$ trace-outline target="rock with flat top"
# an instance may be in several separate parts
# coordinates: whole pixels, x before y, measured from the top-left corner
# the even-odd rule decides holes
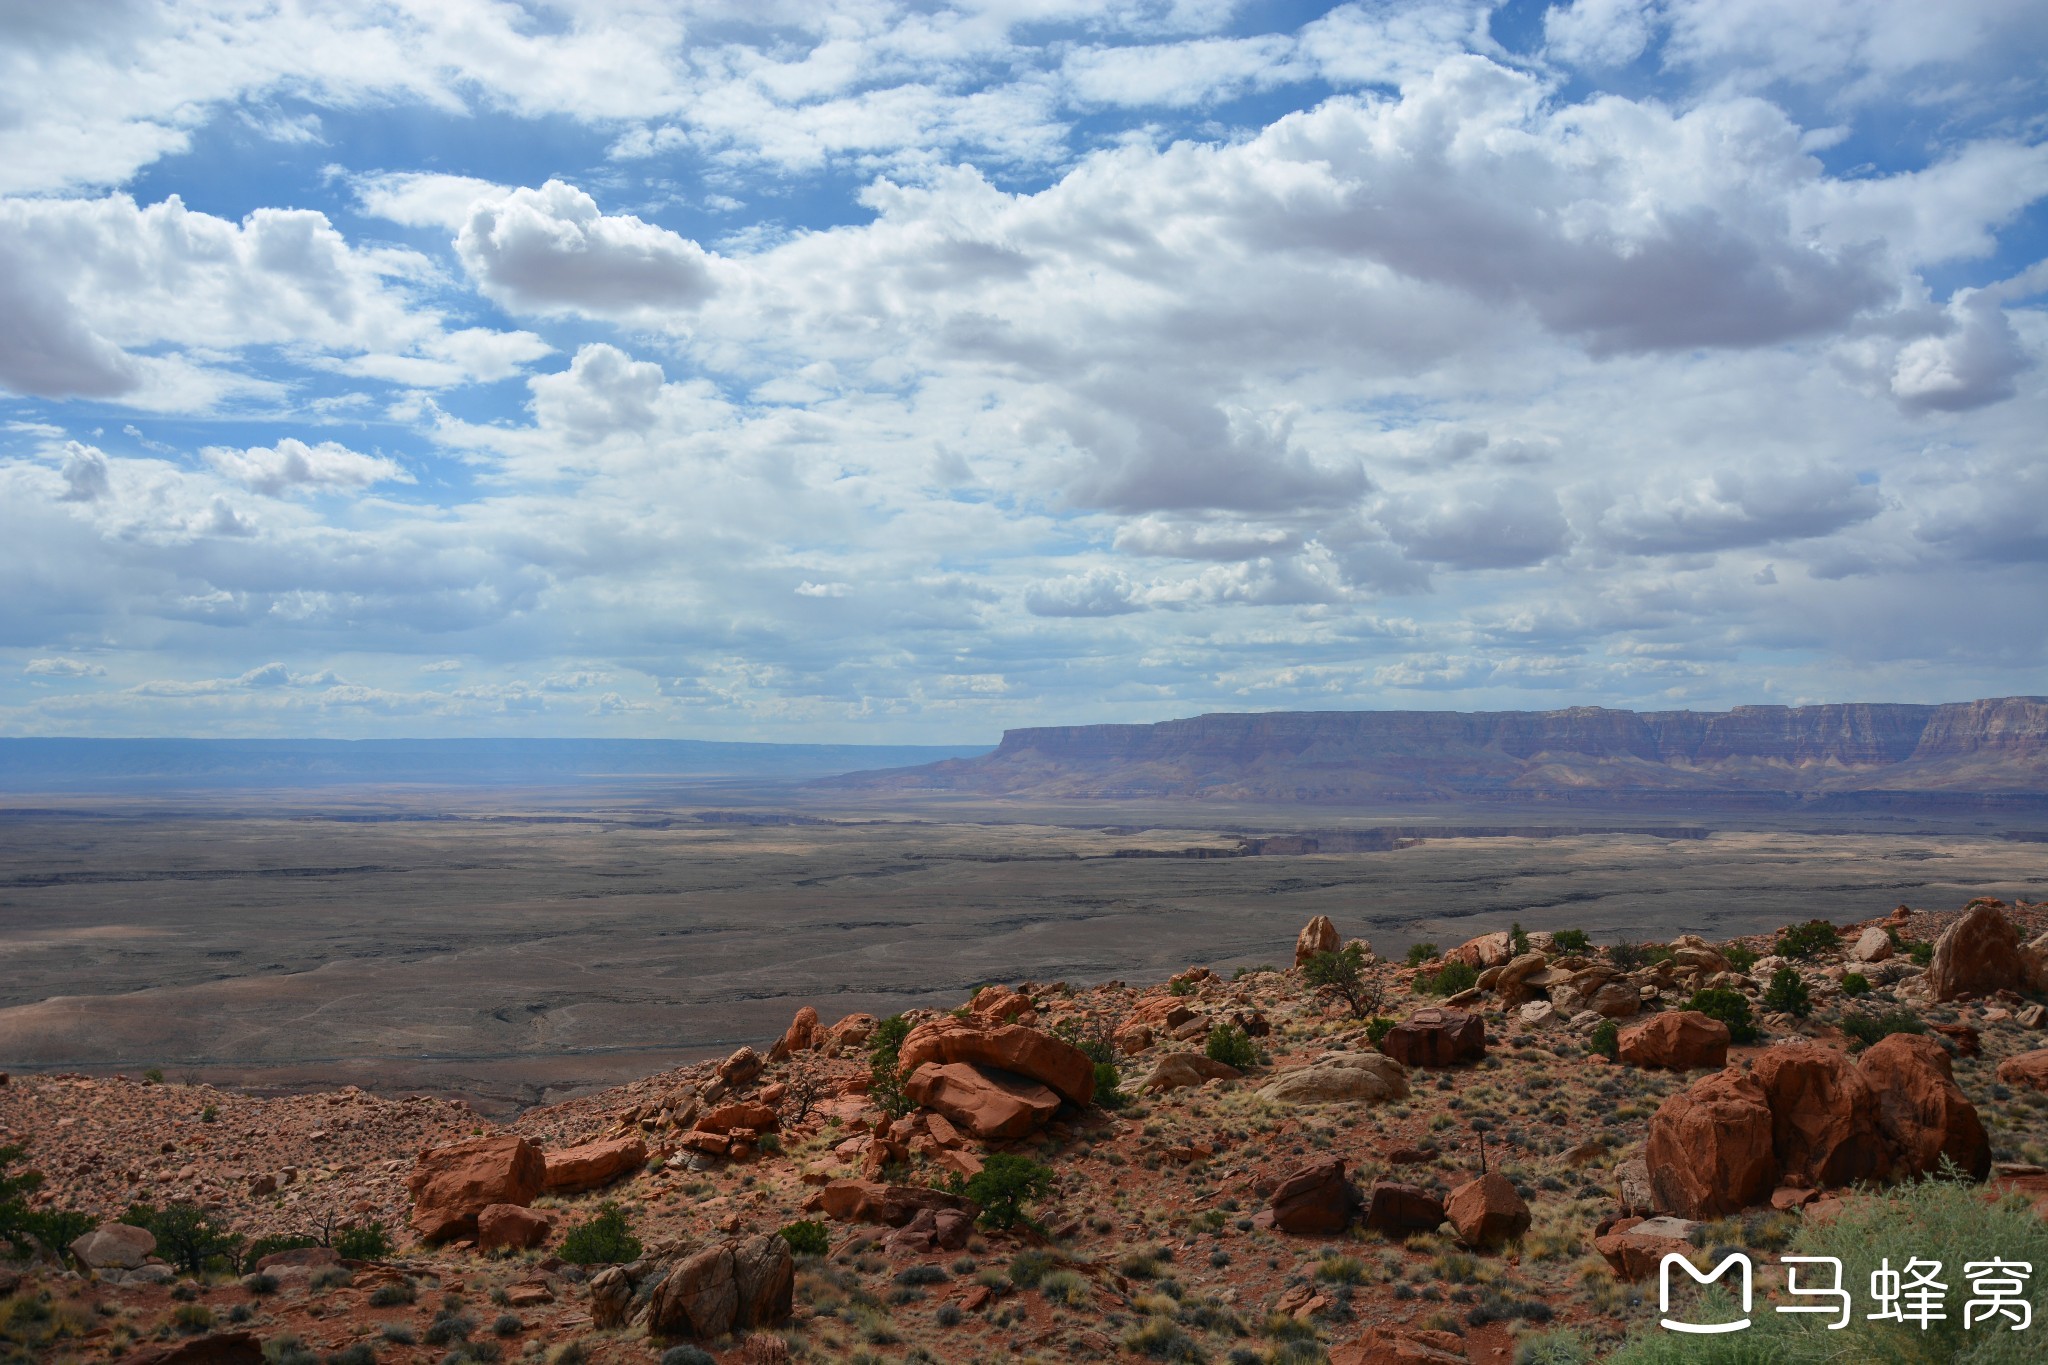
[[[1512,1184],[1498,1173],[1489,1173],[1456,1187],[1445,1203],[1446,1216],[1467,1245],[1489,1250],[1526,1233],[1531,1223],[1530,1209]]]
[[[1407,1097],[1409,1090],[1406,1068],[1392,1058],[1375,1053],[1332,1053],[1309,1065],[1277,1074],[1256,1092],[1261,1097],[1283,1103],[1306,1104],[1353,1102],[1375,1103]]]
[[[94,1270],[119,1269],[135,1269],[141,1267],[155,1251],[156,1240],[148,1230],[123,1223],[106,1223],[74,1240],[68,1249],[80,1264]]]

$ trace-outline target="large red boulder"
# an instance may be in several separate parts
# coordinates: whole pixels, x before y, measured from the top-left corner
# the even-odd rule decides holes
[[[1033,1028],[1015,1024],[999,1025],[944,1016],[918,1025],[904,1040],[898,1057],[903,1070],[911,1072],[928,1063],[968,1063],[1016,1073],[1041,1083],[1076,1105],[1087,1106],[1094,1095],[1094,1062],[1080,1049]]]
[[[1987,995],[2002,989],[2020,990],[2028,988],[2028,963],[2022,953],[2021,933],[1998,901],[1974,900],[1961,917],[1937,938],[1932,959],[1925,980],[1937,1001],[1946,1001],[1968,996]]]
[[[1828,1047],[1795,1044],[1770,1047],[1756,1058],[1753,1075],[1765,1090],[1773,1121],[1773,1150],[1782,1175],[1802,1175],[1815,1188],[1839,1187],[1861,1180],[1884,1180],[1891,1174],[1891,1154],[1877,1128],[1877,1103],[1866,1079],[1842,1052]]]
[[[756,1101],[736,1101],[715,1108],[701,1116],[693,1126],[698,1130],[711,1133],[728,1133],[740,1128],[755,1132],[774,1131],[779,1123],[779,1113],[773,1107]]]
[[[477,1215],[477,1244],[480,1251],[487,1252],[500,1249],[523,1250],[539,1246],[545,1241],[552,1228],[552,1221],[545,1215],[521,1206],[498,1204],[488,1206]]]
[[[1488,1173],[1455,1188],[1445,1203],[1445,1215],[1468,1245],[1481,1248],[1491,1248],[1525,1234],[1531,1223],[1531,1213],[1526,1203],[1508,1180],[1497,1173]]]
[[[779,1235],[771,1234],[721,1242],[680,1260],[655,1289],[647,1304],[646,1321],[648,1331],[658,1336],[718,1339],[738,1329],[779,1326],[791,1318],[795,1264],[789,1243]]]
[[[1765,1087],[1751,1074],[1729,1070],[1705,1078],[1664,1100],[1649,1122],[1646,1159],[1656,1200],[1662,1207],[1692,1220],[1729,1215],[1765,1199],[1777,1185],[1778,1169],[1773,1146],[1773,1117]]]
[[[1357,1190],[1345,1176],[1345,1161],[1332,1157],[1292,1173],[1274,1190],[1271,1201],[1274,1228],[1289,1233],[1331,1235],[1343,1232],[1357,1215],[1362,1202]]]
[[[769,1056],[770,1062],[782,1061],[797,1052],[810,1050],[817,1047],[823,1039],[824,1033],[818,1014],[813,1007],[806,1005],[797,1010],[787,1030],[771,1049]]]
[[[426,1243],[475,1235],[477,1215],[490,1204],[528,1205],[545,1188],[546,1164],[542,1151],[524,1138],[498,1134],[421,1152],[407,1184],[414,1207],[410,1226]]]
[[[1464,964],[1479,971],[1506,965],[1514,956],[1510,933],[1502,931],[1477,937],[1459,945],[1443,955],[1444,962]]]
[[[1365,1228],[1397,1238],[1403,1238],[1413,1233],[1433,1231],[1445,1220],[1444,1204],[1417,1186],[1382,1180],[1372,1186],[1364,1221]]]
[[[2011,1057],[2000,1063],[1997,1072],[1998,1078],[2005,1083],[2040,1090],[2048,1090],[2048,1049],[2039,1049]]]
[[[1298,935],[1295,949],[1294,966],[1301,967],[1313,957],[1321,953],[1338,951],[1341,946],[1341,939],[1333,923],[1327,916],[1317,915],[1307,923]]]
[[[1619,1032],[1619,1060],[1638,1067],[1686,1070],[1709,1068],[1723,1068],[1732,1034],[1726,1024],[1703,1013],[1691,1010],[1662,1012]]]
[[[1384,1323],[1369,1328],[1362,1337],[1331,1347],[1328,1358],[1331,1365],[1465,1365],[1469,1359],[1463,1340],[1452,1332],[1422,1328],[1399,1327]]]
[[[1387,1031],[1377,1046],[1381,1052],[1409,1067],[1444,1067],[1483,1059],[1486,1050],[1484,1020],[1477,1014],[1449,1008],[1430,1007],[1417,1011],[1406,1020]]]
[[[1061,1098],[1049,1088],[1022,1076],[972,1064],[924,1064],[913,1071],[904,1083],[904,1091],[914,1102],[937,1111],[972,1135],[982,1139],[1006,1139],[1020,1137],[1050,1120],[1058,1111]]]
[[[545,1188],[549,1193],[568,1194],[596,1189],[637,1171],[647,1162],[647,1149],[644,1141],[636,1137],[618,1137],[545,1153]]]
[[[1877,1123],[1892,1149],[1896,1174],[1913,1177],[1936,1172],[1944,1155],[1972,1178],[1980,1180],[1988,1176],[1992,1155],[1989,1140],[1976,1110],[1953,1079],[1948,1051],[1930,1038],[1907,1034],[1892,1034],[1864,1051],[1858,1064],[1875,1098]]]
[[[923,1210],[952,1210],[965,1212],[970,1219],[979,1215],[980,1209],[973,1201],[937,1190],[919,1186],[898,1186],[858,1180],[839,1180],[828,1183],[807,1199],[804,1206],[807,1211],[821,1211],[834,1221],[876,1223],[897,1227],[907,1225]]]

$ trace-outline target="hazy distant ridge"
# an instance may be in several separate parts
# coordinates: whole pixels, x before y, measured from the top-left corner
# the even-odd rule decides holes
[[[1637,712],[1590,707],[1543,712],[1444,712],[1410,711],[1219,713],[1149,725],[1099,725],[1011,730],[989,755],[894,772],[855,774],[830,780],[829,786],[1047,796],[1185,796],[1312,801],[1591,797],[1604,793],[2048,792],[2048,697],[2012,697],[1942,705],[1864,704],[1741,707],[1727,712]]]
[[[986,746],[808,745],[671,740],[560,739],[302,740],[0,738],[0,789],[37,790],[134,785],[286,786],[361,783],[421,783],[441,785],[507,785],[573,782],[616,777],[758,777],[803,779],[858,769],[926,763],[986,753]]]

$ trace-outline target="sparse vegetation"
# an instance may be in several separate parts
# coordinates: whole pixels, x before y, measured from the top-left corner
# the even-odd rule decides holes
[[[823,1222],[806,1220],[792,1223],[779,1230],[779,1234],[789,1245],[794,1255],[825,1256],[830,1248],[829,1231]]]
[[[1866,1047],[1879,1041],[1884,1037],[1899,1033],[1921,1034],[1926,1032],[1926,1024],[1911,1010],[1897,1009],[1873,1015],[1860,1012],[1845,1014],[1838,1023],[1842,1031],[1860,1047]]]
[[[37,1244],[59,1251],[92,1227],[92,1220],[86,1215],[67,1210],[31,1208],[29,1197],[43,1185],[43,1174],[31,1170],[12,1175],[8,1169],[21,1160],[27,1150],[20,1144],[0,1145],[0,1241],[11,1256],[19,1260],[32,1254]]]
[[[1258,1056],[1256,1046],[1244,1029],[1234,1024],[1219,1023],[1210,1030],[1205,1045],[1205,1054],[1211,1060],[1243,1070],[1248,1070],[1257,1064]]]
[[[1737,990],[1726,988],[1709,988],[1695,992],[1684,1008],[1703,1013],[1725,1024],[1730,1030],[1731,1041],[1737,1044],[1754,1043],[1760,1035],[1754,1022],[1748,998]]]
[[[1592,946],[1590,938],[1585,931],[1578,929],[1567,929],[1555,932],[1553,938],[1554,947],[1561,953],[1570,954],[1583,954],[1590,951]]]
[[[1758,952],[1744,943],[1732,942],[1723,947],[1720,951],[1732,970],[1738,973],[1747,974],[1759,959]]]
[[[1790,958],[1809,958],[1838,947],[1840,936],[1834,925],[1824,920],[1817,919],[1783,929],[1776,942],[1775,951],[1777,955]]]
[[[175,1202],[161,1208],[141,1203],[131,1205],[121,1216],[119,1221],[148,1230],[156,1240],[156,1253],[187,1274],[200,1275],[217,1263],[228,1270],[235,1266],[243,1238],[215,1222],[198,1206],[188,1202]]]
[[[1445,964],[1438,972],[1421,974],[1416,978],[1415,987],[1421,993],[1439,996],[1454,995],[1469,989],[1476,985],[1479,973],[1473,966],[1461,961],[1453,961]]]
[[[904,1015],[898,1014],[878,1022],[870,1039],[870,1100],[889,1118],[902,1118],[914,1105],[902,1088],[904,1079],[900,1062],[900,1050],[912,1027]]]
[[[1762,998],[1764,1008],[1770,1011],[1790,1014],[1798,1018],[1806,1018],[1812,1011],[1810,992],[1800,972],[1795,968],[1788,965],[1775,970]]]
[[[334,1238],[333,1248],[344,1260],[375,1261],[388,1257],[392,1250],[387,1230],[382,1222],[373,1220],[361,1226],[343,1230]]]
[[[1613,1061],[1619,1061],[1619,1027],[1613,1019],[1603,1019],[1592,1031],[1586,1043],[1587,1051],[1604,1056]]]
[[[1030,1221],[1025,1211],[1026,1206],[1044,1198],[1052,1188],[1054,1173],[1050,1168],[1027,1158],[1008,1153],[993,1153],[986,1159],[982,1170],[964,1182],[963,1193],[981,1207],[981,1221],[986,1227],[1005,1230]]]
[[[1407,965],[1412,968],[1420,968],[1423,964],[1439,955],[1440,950],[1437,944],[1425,941],[1411,944],[1407,952],[1406,959]]]
[[[1338,950],[1314,954],[1304,966],[1304,981],[1321,995],[1342,1002],[1354,1018],[1366,1018],[1378,1013],[1384,1002],[1385,986],[1378,974],[1367,970],[1364,947],[1354,942]]]
[[[1854,998],[1868,993],[1872,988],[1870,980],[1863,973],[1847,972],[1841,979],[1840,985],[1843,996]]]
[[[572,1264],[618,1264],[633,1261],[641,1255],[642,1244],[632,1235],[623,1210],[616,1202],[605,1201],[591,1219],[571,1229],[564,1238],[558,1253],[561,1259]]]

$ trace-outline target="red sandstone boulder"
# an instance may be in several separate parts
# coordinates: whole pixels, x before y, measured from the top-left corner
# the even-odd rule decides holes
[[[1727,1025],[1699,1011],[1665,1011],[1619,1032],[1619,1060],[1635,1066],[1685,1070],[1708,1068],[1718,1069],[1725,1066],[1731,1034]]]
[[[1628,1218],[1615,1223],[1607,1232],[1595,1237],[1595,1247],[1621,1280],[1640,1283],[1659,1276],[1664,1256],[1674,1253],[1689,1258],[1694,1249],[1684,1234],[1691,1226],[1683,1220],[1666,1217],[1648,1219]]]
[[[757,1078],[764,1068],[763,1059],[749,1046],[742,1046],[717,1066],[717,1075],[729,1085],[743,1085]]]
[[[790,1320],[794,1279],[793,1257],[787,1240],[773,1234],[725,1241],[706,1248],[680,1261],[654,1290],[647,1304],[647,1329],[657,1336],[719,1339],[738,1329],[778,1326]]]
[[[80,1264],[91,1269],[134,1269],[143,1266],[156,1249],[156,1240],[148,1230],[124,1223],[109,1222],[73,1240],[68,1249]]]
[[[1328,1235],[1343,1232],[1355,1218],[1362,1202],[1358,1191],[1345,1176],[1345,1161],[1333,1157],[1304,1168],[1287,1177],[1271,1196],[1272,1221],[1275,1229],[1291,1233]]]
[[[1020,1016],[1035,1015],[1035,1007],[1029,997],[1003,985],[990,985],[981,989],[968,1004],[969,1013],[976,1018],[991,1023],[1004,1024],[1016,1022]]]
[[[1513,1185],[1498,1173],[1489,1173],[1453,1189],[1445,1205],[1445,1215],[1468,1245],[1481,1248],[1491,1248],[1526,1233],[1531,1223],[1530,1210]]]
[[[637,1171],[647,1162],[647,1147],[638,1137],[618,1137],[546,1153],[544,1187],[549,1193],[570,1194],[596,1189]]]
[[[1513,957],[1511,936],[1503,931],[1471,939],[1443,954],[1445,963],[1460,963],[1481,971],[1506,965]]]
[[[539,1246],[546,1240],[552,1228],[552,1221],[545,1215],[517,1205],[495,1204],[485,1207],[477,1216],[477,1246],[480,1251],[488,1252],[500,1249],[524,1250]]]
[[[1997,901],[1977,900],[1938,938],[1925,980],[1938,1002],[1976,995],[1987,995],[2002,989],[2027,989],[2029,974],[2018,929]]]
[[[1381,1180],[1372,1186],[1364,1221],[1365,1228],[1399,1239],[1414,1233],[1433,1231],[1445,1220],[1444,1205],[1430,1194],[1416,1186]]]
[[[1839,1187],[1861,1180],[1884,1180],[1891,1174],[1892,1160],[1876,1124],[1877,1102],[1865,1078],[1841,1051],[1824,1047],[1795,1044],[1770,1047],[1755,1059],[1753,1076],[1764,1088],[1773,1120],[1773,1152],[1782,1175],[1802,1175],[1817,1188]]]
[[[479,1138],[422,1152],[407,1183],[414,1208],[410,1225],[423,1241],[431,1242],[475,1234],[477,1215],[490,1204],[528,1205],[545,1188],[546,1164],[542,1151],[521,1137],[504,1135]]]
[[[807,1005],[798,1009],[785,1033],[772,1047],[769,1056],[771,1062],[784,1060],[795,1053],[816,1048],[824,1037],[819,1017],[815,1009]]]
[[[1657,1204],[1690,1219],[1717,1217],[1737,1212],[1765,1198],[1777,1184],[1778,1169],[1773,1146],[1773,1117],[1765,1087],[1750,1074],[1729,1070],[1705,1078],[1662,1102],[1649,1123],[1646,1159]]]
[[[738,1101],[717,1107],[700,1117],[695,1126],[700,1131],[714,1133],[730,1133],[743,1128],[756,1133],[775,1130],[779,1122],[778,1112],[768,1105],[752,1101]]]
[[[1342,941],[1333,923],[1327,916],[1317,915],[1305,925],[1298,935],[1295,950],[1294,964],[1297,968],[1306,964],[1311,958],[1320,953],[1339,951]]]
[[[1896,1173],[1907,1177],[1936,1172],[1944,1155],[1973,1179],[1982,1180],[1989,1172],[1992,1155],[1988,1137],[1976,1111],[1954,1080],[1947,1050],[1929,1038],[1894,1033],[1865,1050],[1858,1063],[1875,1098],[1877,1123],[1892,1148]]]
[[[1329,1354],[1330,1365],[1464,1365],[1469,1359],[1462,1340],[1453,1333],[1437,1330],[1395,1327],[1389,1323],[1370,1327],[1360,1338],[1331,1347]]]
[[[1442,1067],[1480,1060],[1486,1055],[1484,1020],[1477,1014],[1455,1009],[1430,1007],[1418,1011],[1386,1033],[1377,1046],[1381,1052],[1406,1066]]]
[[[1059,1110],[1060,1098],[1051,1089],[1025,1077],[974,1064],[925,1064],[918,1067],[904,1082],[904,1091],[914,1102],[937,1111],[969,1134],[982,1139],[1018,1138],[1049,1121]]]
[[[2039,1090],[2048,1090],[2048,1049],[2040,1049],[2006,1059],[1998,1067],[1997,1074],[2000,1080],[2008,1084],[2028,1087]]]
[[[966,1213],[970,1219],[979,1216],[980,1209],[973,1201],[937,1190],[915,1186],[898,1186],[858,1180],[839,1180],[827,1184],[807,1199],[804,1206],[807,1211],[821,1211],[833,1221],[875,1223],[898,1227],[910,1223],[921,1210],[953,1210]]]
[[[905,1038],[898,1057],[904,1070],[911,1072],[928,1063],[968,1063],[1015,1073],[1039,1082],[1080,1107],[1091,1103],[1094,1092],[1094,1062],[1076,1047],[1035,1029],[1019,1025],[994,1025],[944,1016],[919,1025]]]
[[[862,1013],[855,1013],[844,1017],[829,1028],[818,1046],[830,1056],[841,1056],[865,1051],[879,1022],[874,1015]]]

